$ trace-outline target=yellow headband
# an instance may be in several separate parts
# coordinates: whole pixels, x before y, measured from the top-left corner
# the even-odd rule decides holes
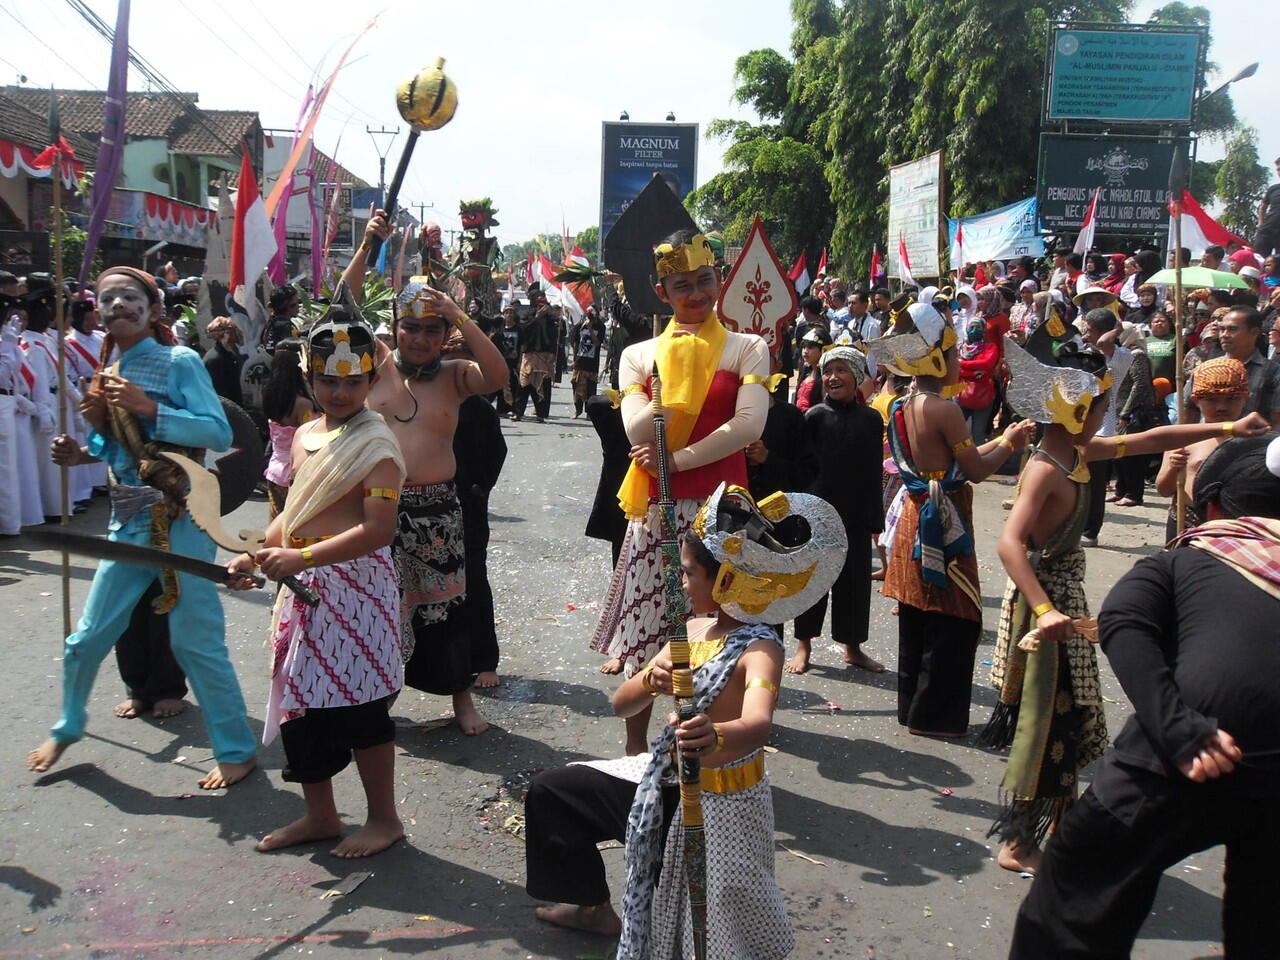
[[[676,273],[692,272],[704,266],[714,266],[715,262],[714,252],[709,241],[705,235],[697,234],[689,242],[674,246],[669,243],[659,244],[654,250],[655,266],[659,280]]]

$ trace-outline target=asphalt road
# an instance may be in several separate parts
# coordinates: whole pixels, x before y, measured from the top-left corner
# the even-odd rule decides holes
[[[555,390],[551,422],[503,423],[511,455],[491,502],[493,540],[489,559],[502,649],[502,687],[478,701],[494,728],[475,739],[446,724],[447,701],[408,690],[397,703],[397,794],[409,837],[390,851],[365,861],[337,860],[322,843],[267,855],[254,852],[256,838],[300,815],[301,794],[282,780],[279,742],[261,752],[262,769],[231,790],[204,794],[194,783],[212,761],[198,707],[168,721],[115,719],[110,710],[123,694],[112,660],[106,661],[90,706],[90,733],[46,776],[26,772],[23,755],[44,738],[57,710],[61,651],[58,560],[16,538],[0,539],[0,604],[9,625],[0,652],[0,722],[10,731],[0,786],[0,957],[385,957],[429,953],[442,958],[603,958],[610,943],[540,925],[523,890],[524,845],[517,835],[523,792],[531,776],[574,759],[617,755],[623,726],[609,714],[608,696],[616,681],[597,672],[600,658],[586,649],[608,574],[609,545],[582,536],[598,473],[599,447],[588,421],[570,421],[567,384]],[[992,958],[1004,955],[1016,909],[1030,881],[997,868],[986,831],[995,809],[1004,760],[971,744],[913,738],[895,723],[895,677],[843,670],[836,650],[822,643],[808,676],[785,679],[768,757],[777,821],[777,875],[795,925],[798,958]],[[1133,956],[1161,960],[1220,956],[1221,856],[1209,852],[1171,869]],[[259,594],[225,596],[229,646],[258,732],[267,699],[269,600]],[[1110,512],[1100,548],[1089,551],[1089,596],[1095,610],[1112,582],[1162,537],[1163,504]],[[993,549],[1008,485],[979,486],[976,523],[988,628],[978,659],[989,661],[1003,580]],[[897,631],[887,599],[876,596],[869,652],[893,666]],[[353,828],[363,820],[363,796],[353,768],[335,781],[340,810]],[[1108,718],[1114,732],[1129,712],[1123,694],[1104,665]],[[973,724],[982,723],[993,700],[981,665],[975,678]],[[79,611],[92,573],[92,561],[74,562],[72,602]],[[250,502],[231,520],[242,527],[262,525],[266,503]],[[621,849],[604,852],[616,895],[621,889]],[[106,515],[101,502],[75,526],[101,533]]]

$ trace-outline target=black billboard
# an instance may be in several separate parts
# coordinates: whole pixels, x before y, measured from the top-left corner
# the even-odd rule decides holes
[[[1037,194],[1041,227],[1046,232],[1063,234],[1079,232],[1094,190],[1101,187],[1096,234],[1101,235],[1130,235],[1161,234],[1167,232],[1170,167],[1175,149],[1188,150],[1187,140],[1042,134],[1038,169]]]
[[[648,184],[655,174],[660,175],[668,184],[677,198],[682,201],[695,187],[698,138],[698,124],[659,123],[603,122],[600,233],[605,238],[620,215]]]

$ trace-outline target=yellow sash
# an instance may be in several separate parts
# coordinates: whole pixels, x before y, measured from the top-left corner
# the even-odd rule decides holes
[[[727,339],[727,332],[713,311],[695,333],[682,333],[677,337],[674,317],[655,342],[655,361],[661,381],[663,407],[668,412],[666,431],[669,452],[686,447],[715,374]],[[628,519],[641,519],[647,514],[651,474],[633,461],[618,492],[619,504]]]

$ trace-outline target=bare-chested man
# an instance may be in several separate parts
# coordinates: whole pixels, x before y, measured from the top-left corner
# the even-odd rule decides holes
[[[414,278],[400,294],[393,331],[395,350],[381,360],[379,375],[368,396],[368,406],[383,415],[401,447],[407,469],[393,550],[401,591],[401,636],[405,666],[405,684],[430,693],[451,695],[457,724],[469,735],[480,734],[489,727],[476,708],[470,690],[476,674],[462,610],[466,589],[461,511],[454,487],[455,462],[452,445],[461,402],[470,395],[493,393],[507,381],[508,369],[500,350],[451,298]],[[365,239],[343,276],[353,291],[362,288],[369,245],[376,236],[384,239],[391,233],[384,213],[379,210],[366,227]],[[457,326],[475,360],[441,359],[449,325]]]

